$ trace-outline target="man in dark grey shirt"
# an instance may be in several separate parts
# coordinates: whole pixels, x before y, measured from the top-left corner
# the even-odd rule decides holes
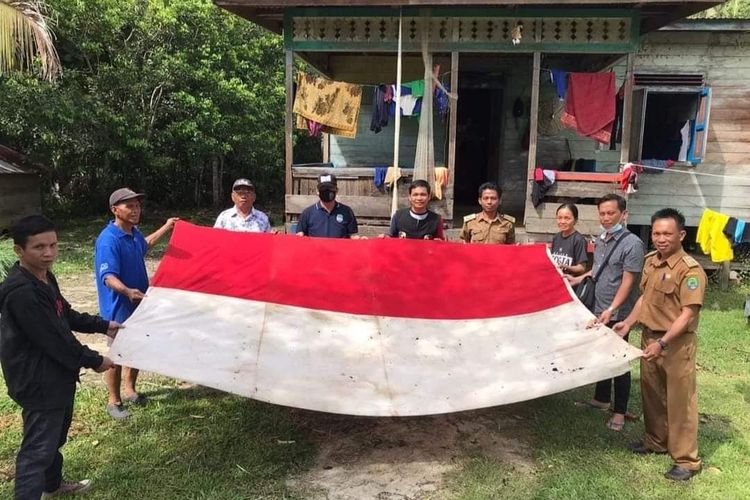
[[[638,277],[643,267],[645,248],[640,238],[627,230],[624,225],[624,219],[626,215],[626,200],[619,195],[609,194],[598,200],[598,212],[603,232],[596,240],[592,270],[579,277],[569,279],[572,285],[577,285],[586,276],[599,274],[595,288],[595,302],[594,313],[597,317],[597,321],[610,327],[630,314],[637,299],[637,287]],[[613,380],[597,382],[594,399],[581,403],[587,407],[609,409],[612,396],[612,386],[614,381],[614,396],[613,415],[606,425],[613,431],[622,430],[627,412],[631,381],[631,376],[629,371]],[[600,274],[599,269],[609,254],[609,259]],[[625,334],[624,341],[629,339]]]

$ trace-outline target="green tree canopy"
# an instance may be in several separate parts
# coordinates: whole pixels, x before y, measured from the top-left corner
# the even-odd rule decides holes
[[[282,40],[253,24],[215,7],[209,0],[55,0],[48,3],[57,24],[57,46],[64,69],[64,78],[52,84],[18,73],[0,80],[0,140],[31,155],[32,159],[51,168],[46,177],[56,201],[82,210],[101,209],[111,189],[124,185],[147,190],[150,199],[167,206],[184,206],[208,202],[211,198],[211,172],[218,164],[223,170],[225,183],[235,175],[249,176],[257,182],[262,197],[280,193],[283,181],[283,123],[284,101]]]

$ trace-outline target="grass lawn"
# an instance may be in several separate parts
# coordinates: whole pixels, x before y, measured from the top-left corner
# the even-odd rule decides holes
[[[592,396],[591,386],[511,406],[513,413],[523,419],[524,439],[530,439],[534,468],[522,471],[489,456],[469,452],[459,458],[461,466],[449,474],[438,497],[475,499],[506,498],[593,498],[735,499],[750,498],[750,333],[742,311],[747,287],[736,287],[726,294],[710,289],[701,318],[698,381],[701,418],[699,444],[705,471],[688,484],[674,484],[661,477],[671,464],[667,456],[636,457],[626,450],[626,443],[641,437],[643,422],[629,423],[621,435],[605,429],[605,414],[576,407],[572,402]],[[199,387],[183,387],[177,382],[156,376],[145,379],[141,388],[153,398],[148,408],[136,409],[132,419],[121,424],[104,417],[105,390],[97,374],[87,373],[78,392],[76,413],[68,444],[64,447],[66,475],[71,478],[92,477],[97,484],[87,499],[142,499],[203,498],[207,499],[294,498],[301,495],[287,488],[285,479],[312,466],[316,448],[303,431],[298,412]],[[106,218],[66,222],[60,231],[61,253],[57,274],[90,273],[93,241]],[[12,496],[13,459],[21,438],[20,411],[8,398],[0,378],[0,499]],[[630,410],[640,415],[639,376],[635,366]],[[155,228],[167,216],[146,218],[145,231]],[[11,255],[10,242],[0,239],[0,258]],[[215,213],[191,218],[205,224]],[[632,342],[638,344],[638,334],[634,332]]]

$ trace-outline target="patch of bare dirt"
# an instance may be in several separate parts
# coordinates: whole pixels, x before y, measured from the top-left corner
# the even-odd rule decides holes
[[[530,471],[534,468],[529,443],[523,438],[524,432],[519,418],[506,410],[496,408],[457,414],[412,418],[362,418],[303,412],[299,414],[300,423],[308,439],[318,445],[319,453],[312,468],[288,481],[289,486],[306,498],[331,500],[392,499],[410,500],[446,498],[443,481],[445,474],[459,468],[469,456],[480,455],[490,457],[518,470]]]

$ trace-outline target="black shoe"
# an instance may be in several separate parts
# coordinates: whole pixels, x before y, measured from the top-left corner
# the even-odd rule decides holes
[[[665,473],[665,478],[676,481],[687,481],[700,472],[700,469],[694,470],[689,470],[676,465],[674,465],[670,470]]]
[[[628,443],[628,447],[633,453],[642,455],[655,454],[666,454],[666,451],[659,451],[651,449],[646,447],[643,441],[638,441],[634,442]]]

